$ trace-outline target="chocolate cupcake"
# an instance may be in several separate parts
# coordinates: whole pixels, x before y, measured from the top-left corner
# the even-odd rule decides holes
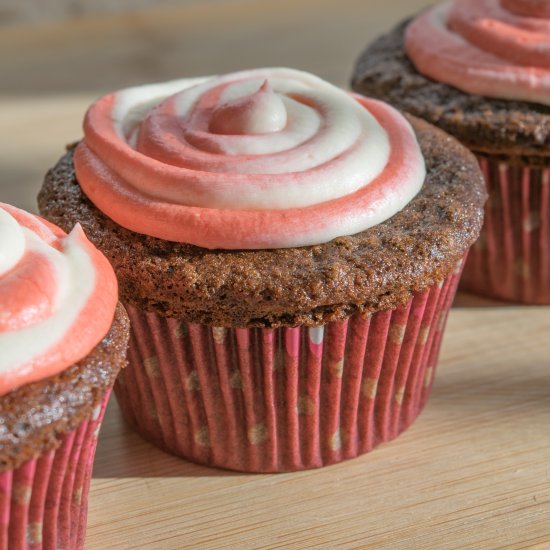
[[[203,464],[251,472],[275,472],[317,467],[357,456],[396,436],[413,422],[425,403],[431,386],[446,317],[454,295],[462,261],[481,228],[485,195],[482,177],[474,157],[451,137],[420,120],[405,117],[384,103],[353,96],[309,74],[287,69],[264,69],[193,81],[184,80],[126,90],[99,99],[87,113],[84,140],[68,151],[46,177],[38,199],[42,214],[67,228],[79,220],[93,241],[112,260],[132,323],[129,366],[118,379],[115,390],[126,420],[148,440],[175,454]]]
[[[550,82],[549,78],[550,54],[544,47],[545,37],[550,37],[550,11],[548,3],[531,0],[456,0],[431,8],[411,21],[406,21],[370,45],[359,58],[353,74],[353,89],[366,95],[385,99],[399,108],[436,125],[454,136],[475,153],[483,171],[490,197],[486,206],[484,227],[480,238],[472,249],[463,274],[462,286],[466,290],[494,298],[529,304],[550,304]]]
[[[51,548],[82,549],[84,541],[87,512],[87,497],[99,428],[114,379],[125,362],[129,333],[129,322],[123,307],[117,303],[116,277],[106,259],[87,240],[81,228],[77,227],[68,235],[44,220],[0,202],[0,350],[0,513],[0,548],[12,550]]]

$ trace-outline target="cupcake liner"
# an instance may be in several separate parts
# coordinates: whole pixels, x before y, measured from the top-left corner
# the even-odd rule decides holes
[[[496,157],[477,155],[485,177],[489,193],[489,200],[485,209],[485,223],[479,239],[470,252],[463,274],[461,288],[467,291],[499,299],[526,304],[550,305],[550,168],[509,164]]]
[[[403,307],[366,316],[358,315],[317,328],[231,329],[184,323],[126,306],[132,322],[128,367],[122,371],[115,385],[115,391],[125,418],[145,438],[165,450],[200,464],[247,472],[277,472],[319,467],[355,457],[396,436],[412,423],[423,407],[429,395],[447,315],[454,297],[461,269],[461,261],[455,272],[439,285],[416,295]]]
[[[81,423],[77,429],[61,437],[61,446],[26,462],[18,468],[0,473],[0,550],[29,550],[52,549],[76,550],[83,549],[87,517],[87,499],[99,429],[109,397],[110,390],[89,419]]]

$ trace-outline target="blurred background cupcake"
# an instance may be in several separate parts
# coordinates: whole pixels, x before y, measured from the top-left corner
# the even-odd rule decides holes
[[[399,108],[425,119],[452,134],[475,153],[483,171],[490,196],[485,213],[485,224],[480,238],[471,251],[462,280],[463,289],[490,297],[529,304],[550,304],[550,99],[550,54],[546,46],[550,33],[550,9],[548,3],[530,0],[454,0],[429,9],[410,21],[406,21],[372,43],[359,58],[353,74],[353,89],[366,95],[385,99]]]
[[[171,452],[203,464],[252,472],[288,471],[321,466],[357,456],[398,435],[417,417],[429,394],[447,314],[455,292],[462,261],[480,231],[485,194],[482,177],[474,157],[449,136],[420,120],[408,120],[384,103],[353,96],[312,75],[288,69],[259,69],[207,79],[190,79],[128,89],[100,98],[88,111],[84,126],[85,138],[48,173],[39,196],[40,211],[64,228],[80,221],[92,240],[112,260],[132,323],[129,365],[117,382],[116,393],[127,421],[149,440]]]
[[[124,365],[130,325],[125,311],[117,302],[117,285],[115,276],[105,257],[87,240],[81,228],[77,227],[68,235],[44,220],[11,206],[0,203],[0,386],[0,548],[14,550],[33,548],[51,548],[82,549],[84,541],[87,511],[87,497],[99,428],[114,379]]]

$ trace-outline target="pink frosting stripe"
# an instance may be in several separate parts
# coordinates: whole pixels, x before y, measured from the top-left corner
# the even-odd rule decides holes
[[[0,339],[5,354],[11,338],[17,338],[27,330],[32,330],[32,337],[41,341],[37,354],[22,354],[26,358],[4,365],[0,372],[0,396],[27,383],[34,382],[59,373],[85,357],[107,333],[112,323],[118,298],[116,277],[108,261],[88,240],[79,225],[68,236],[58,228],[38,217],[6,204],[0,203],[0,208],[14,219],[22,230],[32,232],[39,244],[33,244],[34,237],[27,237],[24,250],[18,261],[6,271],[0,274],[0,302],[2,311],[0,317]],[[48,249],[55,249],[60,255],[65,254],[69,237],[72,246],[77,247],[87,258],[86,263],[93,272],[84,274],[69,270],[61,281],[59,270],[48,255]],[[72,305],[64,302],[67,298],[60,286],[79,285],[79,281],[70,280],[83,274],[93,280],[93,287],[76,311],[71,311]],[[70,315],[62,319],[54,326],[52,320],[62,308],[68,308]],[[65,318],[71,319],[67,327],[64,323]]]
[[[415,19],[407,28],[405,38],[405,49],[418,71],[433,79],[453,86],[468,93],[503,99],[519,100],[550,104],[550,3],[531,0],[455,0],[428,10]]]
[[[133,231],[172,241],[185,242],[208,248],[245,249],[302,246],[317,240],[317,234],[331,231],[333,238],[339,236],[338,228],[358,218],[364,218],[371,214],[373,218],[380,209],[384,209],[391,196],[406,193],[410,175],[419,173],[418,166],[421,161],[417,143],[405,119],[392,108],[383,103],[358,97],[357,100],[367,107],[388,133],[391,145],[391,156],[385,171],[369,185],[349,196],[309,207],[296,209],[256,211],[214,209],[167,203],[138,193],[123,179],[107,168],[101,159],[84,143],[77,148],[75,161],[81,186],[97,207],[122,226]]]
[[[414,132],[402,115],[387,105],[345,93],[312,76],[285,69],[263,70],[228,75],[173,92],[147,108],[136,123],[126,125],[120,110],[128,91],[104,96],[89,109],[84,124],[85,138],[75,150],[74,160],[78,181],[86,194],[102,212],[127,229],[166,240],[189,243],[206,248],[251,249],[303,246],[322,243],[343,235],[353,234],[386,220],[404,207],[419,192],[425,178],[425,166]],[[285,89],[286,80],[299,83],[290,91]],[[137,108],[147,103],[147,93]],[[340,144],[342,134],[350,143]]]

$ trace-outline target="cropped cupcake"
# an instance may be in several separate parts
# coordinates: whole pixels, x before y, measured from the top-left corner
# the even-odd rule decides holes
[[[132,323],[129,365],[117,380],[116,393],[126,420],[147,439],[170,452],[202,464],[250,472],[278,472],[317,467],[355,457],[398,435],[413,422],[428,398],[447,314],[455,292],[461,262],[480,231],[485,194],[482,177],[474,157],[453,139],[424,122],[406,118],[386,104],[347,93],[307,73],[286,69],[262,69],[203,79],[182,80],[124,90],[99,99],[89,110],[84,124],[85,138],[48,173],[38,199],[43,215],[67,228],[79,220],[90,236],[112,261]]]
[[[86,238],[81,228],[77,227],[68,235],[44,220],[0,202],[0,548],[12,550],[51,548],[79,549],[83,547],[87,513],[87,497],[100,422],[115,378],[124,363],[129,331],[127,315],[118,303],[116,278],[107,260]]]
[[[550,304],[550,48],[550,3],[534,0],[454,0],[429,9],[410,21],[406,21],[368,47],[357,62],[353,77],[353,89],[366,95],[385,99],[399,108],[433,123],[454,136],[475,153],[483,171],[490,197],[486,207],[484,228],[466,263],[462,282],[465,290],[499,299],[529,304]]]

